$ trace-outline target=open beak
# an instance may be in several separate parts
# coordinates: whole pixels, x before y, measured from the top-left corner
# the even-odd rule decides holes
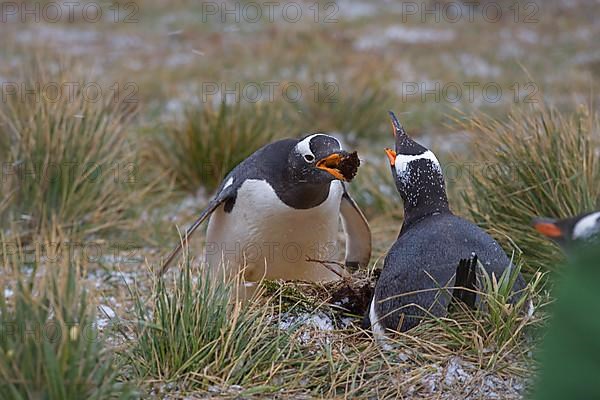
[[[388,158],[391,166],[394,167],[395,165],[396,153],[394,150],[387,148],[385,148],[385,151]]]
[[[334,153],[321,159],[316,163],[316,167],[329,173],[338,180],[345,181],[351,181],[356,175],[360,162],[357,152],[349,153],[341,151],[343,152]]]
[[[535,218],[532,223],[533,227],[540,233],[548,237],[555,239],[561,238],[564,236],[561,228],[557,225],[555,220],[544,218]]]
[[[402,126],[395,115],[392,111],[388,111],[389,115],[391,119],[392,128],[393,136],[396,137],[398,132],[402,132],[403,131],[403,127]]]

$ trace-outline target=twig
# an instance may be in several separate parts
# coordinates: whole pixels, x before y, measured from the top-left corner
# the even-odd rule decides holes
[[[341,278],[344,278],[341,274],[327,264],[333,264],[338,266],[344,270],[345,270],[345,266],[343,263],[336,261],[324,260],[314,259],[308,256],[306,258],[307,263],[308,262],[313,262],[321,264],[321,265],[337,275]]]

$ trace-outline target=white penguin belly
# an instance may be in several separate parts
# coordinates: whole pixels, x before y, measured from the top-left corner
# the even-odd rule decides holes
[[[205,253],[208,264],[213,268],[218,267],[222,261],[229,272],[236,272],[245,267],[244,276],[247,281],[257,281],[262,278],[291,280],[322,281],[338,279],[340,276],[317,262],[308,262],[307,258],[316,259],[337,260],[345,253],[338,247],[338,237],[340,204],[343,191],[342,184],[338,181],[332,181],[328,198],[318,206],[308,209],[295,209],[282,202],[268,183],[261,180],[246,180],[238,190],[235,204],[231,213],[226,213],[222,206],[215,211],[209,220]]]

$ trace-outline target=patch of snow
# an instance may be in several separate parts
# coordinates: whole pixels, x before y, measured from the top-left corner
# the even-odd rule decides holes
[[[440,366],[435,365],[435,372],[426,375],[421,379],[421,383],[423,387],[427,389],[430,394],[436,392],[442,375]]]
[[[560,0],[560,2],[559,2],[562,7],[569,8],[573,8],[579,6],[579,1],[577,0]]]
[[[456,382],[460,382],[464,384],[469,376],[463,369],[461,363],[461,359],[458,357],[453,357],[449,361],[444,379],[444,383],[447,385],[451,385]]]
[[[321,315],[317,314],[308,319],[307,323],[312,325],[316,328],[322,331],[332,331],[334,328],[333,324],[330,318],[324,315]]]
[[[165,105],[165,111],[166,113],[171,114],[175,116],[183,116],[185,108],[185,102],[182,100],[177,98],[173,98],[169,100],[168,100],[166,104]]]
[[[323,313],[320,312],[315,314],[307,313],[303,313],[295,315],[286,314],[282,315],[278,325],[280,330],[288,330],[297,326],[300,334],[298,337],[301,343],[305,344],[316,338],[320,340],[325,340],[325,342],[330,342],[328,337],[323,338],[321,334],[331,332],[335,329],[333,321],[331,318]]]
[[[196,59],[196,55],[191,52],[187,53],[177,53],[170,56],[166,59],[165,63],[167,67],[172,68],[180,67],[180,66],[192,63]]]
[[[502,71],[500,67],[491,64],[482,58],[468,53],[464,53],[459,55],[460,68],[465,71],[466,74],[475,76],[484,77],[496,77],[500,76]]]
[[[97,41],[100,37],[99,32],[92,30],[75,28],[73,27],[63,27],[56,25],[37,25],[34,29],[28,30],[22,30],[18,32],[16,38],[17,42],[28,43],[43,36],[46,40],[63,44],[91,44]]]
[[[93,269],[88,272],[87,279],[93,283],[95,287],[96,288],[100,288],[107,274],[101,269]]]
[[[352,0],[338,0],[337,4],[339,7],[339,16],[345,19],[352,20],[361,18],[366,17],[370,17],[378,14],[379,8],[375,4]]]
[[[513,35],[513,32],[509,29],[504,29],[500,31],[500,40],[501,38],[498,54],[502,59],[517,58],[522,57],[526,54],[523,48],[519,46]]]
[[[96,326],[100,329],[104,329],[109,324],[112,319],[116,317],[116,313],[109,306],[103,305],[98,305],[99,313],[97,320],[96,318]]]
[[[534,45],[539,44],[540,40],[539,34],[535,31],[530,29],[518,29],[516,37],[523,42]]]
[[[332,303],[335,305],[344,307],[349,306],[351,305],[351,301],[349,297],[346,296]]]
[[[586,64],[600,62],[600,51],[588,51],[584,52],[578,53],[573,57],[572,62],[577,65],[584,65]]]
[[[354,45],[355,49],[360,50],[366,50],[374,48],[382,48],[393,42],[411,44],[432,43],[449,42],[454,40],[456,35],[454,31],[446,29],[416,28],[412,28],[399,25],[393,25],[381,31],[366,35],[358,39]]]
[[[573,40],[580,41],[588,41],[594,39],[596,35],[594,31],[587,26],[583,26],[576,29],[577,30],[566,32],[561,32],[561,38],[566,37]]]
[[[342,330],[343,329],[345,329],[351,326],[351,325],[355,320],[354,318],[350,317],[342,317],[340,321]]]
[[[413,82],[417,80],[418,76],[417,72],[411,63],[405,60],[400,60],[394,63],[394,68],[395,72],[400,79],[404,82]]]
[[[112,35],[110,38],[109,43],[111,47],[111,50],[124,51],[133,49],[138,50],[143,49],[147,51],[153,51],[154,48],[144,41],[141,37],[130,35],[121,34],[119,35]]]
[[[111,319],[114,318],[115,318],[116,314],[109,306],[101,304],[98,307],[102,314]]]

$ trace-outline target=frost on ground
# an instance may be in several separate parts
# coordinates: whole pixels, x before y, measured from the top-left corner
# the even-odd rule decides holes
[[[476,366],[458,357],[452,357],[444,364],[433,365],[433,371],[424,375],[418,383],[410,387],[409,394],[415,394],[419,385],[424,392],[441,399],[478,399],[482,398],[489,399],[519,399],[523,396],[525,387],[524,380],[515,378],[506,379],[499,375],[482,371]]]
[[[318,312],[313,314],[309,313],[294,314],[290,313],[285,313],[281,315],[278,325],[280,330],[289,331],[293,331],[297,332],[296,338],[304,345],[316,341],[322,343],[330,343],[330,337],[334,331],[342,329],[349,329],[354,320],[348,317],[342,318],[337,321],[329,315],[322,312]]]
[[[368,50],[376,48],[383,48],[394,42],[398,43],[413,44],[429,43],[450,42],[454,40],[456,35],[454,31],[446,29],[418,28],[412,28],[399,25],[393,25],[382,31],[380,30],[374,33],[366,34],[358,39],[354,44],[355,50]]]

